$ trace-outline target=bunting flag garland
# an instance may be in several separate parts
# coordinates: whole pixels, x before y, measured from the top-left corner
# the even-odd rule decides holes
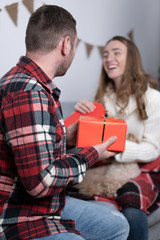
[[[31,14],[32,14],[34,10],[33,9],[33,0],[24,0],[22,1],[23,3],[29,11]]]
[[[128,34],[129,39],[133,42],[134,42],[134,37],[133,36],[134,32],[133,28]]]
[[[19,2],[14,3],[9,5],[6,5],[5,8],[12,21],[13,21],[16,26],[17,26],[18,12],[18,6]],[[87,57],[89,57],[93,49],[94,48],[98,48],[101,58],[102,57],[104,46],[97,46],[84,41],[80,39],[78,39],[77,47],[80,42],[83,42],[86,48]],[[30,14],[32,14],[34,10],[34,3],[33,5],[34,0],[22,0],[22,4],[27,8]],[[1,11],[3,9],[0,9],[0,13]]]
[[[4,8],[7,12],[9,16],[15,25],[16,26],[17,26],[18,12],[19,7],[18,9],[19,4],[24,5],[26,7],[30,14],[32,14],[34,11],[34,1],[37,1],[35,0],[21,0],[17,1],[13,1],[15,2],[9,5],[5,5],[5,6],[0,8],[0,15]],[[105,45],[104,46],[100,46],[89,43],[78,38],[77,47],[80,42],[81,42],[85,45],[86,53],[87,57],[89,58],[93,49],[97,48],[99,52],[101,59],[103,56],[103,52]],[[131,29],[127,34],[128,38],[133,42],[135,42],[134,35],[134,29]],[[159,91],[160,89],[160,68],[159,66],[158,78],[159,86]]]
[[[17,26],[17,22],[18,10],[18,2],[14,3],[10,5],[6,5],[5,8],[12,21],[13,21],[16,26]],[[31,14],[32,14],[34,10],[33,7],[33,1],[35,0],[23,0],[22,2],[26,8],[27,8],[30,13]],[[3,9],[0,9],[0,13],[1,11]]]
[[[16,26],[17,26],[17,22],[18,8],[18,2],[17,2],[10,5],[5,6],[5,8],[8,14]],[[78,39],[77,47],[79,43],[79,42],[83,42],[86,48],[86,51],[87,57],[90,57],[91,53],[94,48],[98,48],[99,53],[102,58],[103,54],[104,46],[97,46],[84,41],[80,39]],[[27,8],[30,14],[32,14],[34,10],[33,4],[34,0],[22,0],[22,4]],[[128,34],[129,39],[133,41],[134,43],[134,36],[133,38],[134,30],[132,29],[128,32],[127,36]],[[0,9],[0,13],[1,11],[3,9]]]
[[[86,43],[87,56],[89,57],[91,52],[93,48],[93,45],[92,45],[88,43]]]
[[[91,52],[93,49],[93,48],[97,47],[99,51],[101,58],[103,55],[104,46],[97,46],[90,44],[86,42],[84,42],[86,46],[87,52],[87,56],[89,57],[91,53]]]
[[[98,46],[91,44],[87,43],[89,42],[84,42],[83,40],[79,39],[78,40],[77,47],[79,43],[82,42],[85,44],[86,49],[87,53],[87,57],[89,57],[93,49],[94,48],[98,48],[98,50],[100,54],[101,58],[103,55],[104,46]]]
[[[17,26],[17,17],[18,7],[18,3],[13,3],[13,4],[5,6],[5,7],[7,11],[7,12],[16,26]]]
[[[77,41],[77,47],[78,45],[81,40],[78,38]]]
[[[103,56],[104,46],[99,46],[98,48],[99,50],[99,54],[100,52],[101,58]]]

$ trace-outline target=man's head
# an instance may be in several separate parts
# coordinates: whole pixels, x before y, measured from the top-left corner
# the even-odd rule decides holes
[[[31,52],[35,52],[37,51],[45,54],[56,48],[57,45],[61,38],[66,38],[64,37],[69,36],[70,38],[72,49],[73,47],[76,35],[76,21],[68,11],[61,7],[53,5],[44,5],[35,11],[31,16],[29,20],[26,32],[26,39],[25,37],[26,47],[27,51]]]
[[[26,32],[26,39],[25,37],[26,45],[26,56],[27,56],[37,63],[50,78],[54,78],[56,76],[60,76],[64,75],[70,66],[74,57],[77,41],[76,22],[72,15],[68,11],[61,7],[53,5],[44,5],[36,10],[31,16],[29,20]]]

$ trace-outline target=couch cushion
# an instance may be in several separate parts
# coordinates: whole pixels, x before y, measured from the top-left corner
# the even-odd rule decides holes
[[[157,223],[158,222],[160,222],[160,208],[158,208],[158,209],[153,212],[153,213],[148,216],[148,222],[149,226],[151,226]],[[160,238],[160,233],[159,235]],[[160,228],[159,231],[160,232]]]

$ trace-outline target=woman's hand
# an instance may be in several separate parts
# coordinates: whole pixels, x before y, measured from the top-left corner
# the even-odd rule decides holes
[[[77,102],[75,106],[74,105],[74,110],[77,111],[78,111],[84,114],[87,113],[94,111],[95,107],[95,106],[91,101],[87,100],[82,100],[78,102]]]

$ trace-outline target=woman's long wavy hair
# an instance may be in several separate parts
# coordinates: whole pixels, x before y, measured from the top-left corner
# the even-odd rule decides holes
[[[128,104],[130,95],[135,95],[135,97],[140,118],[140,119],[144,120],[148,118],[146,111],[146,107],[144,93],[146,92],[148,85],[153,88],[157,88],[158,84],[158,82],[153,78],[149,75],[145,73],[142,64],[141,57],[139,51],[137,47],[132,41],[125,38],[121,36],[115,36],[107,42],[106,47],[108,43],[112,41],[117,40],[121,42],[127,46],[127,58],[126,62],[125,71],[122,79],[121,88],[117,90],[115,88],[114,81],[108,77],[108,76],[105,71],[103,65],[101,72],[99,81],[99,85],[95,96],[95,100],[96,102],[100,102],[104,104],[103,99],[104,95],[107,94],[107,89],[110,89],[112,91],[116,91],[117,101],[117,103],[121,108],[122,113],[123,111],[127,105]],[[110,92],[109,90],[108,95]]]

